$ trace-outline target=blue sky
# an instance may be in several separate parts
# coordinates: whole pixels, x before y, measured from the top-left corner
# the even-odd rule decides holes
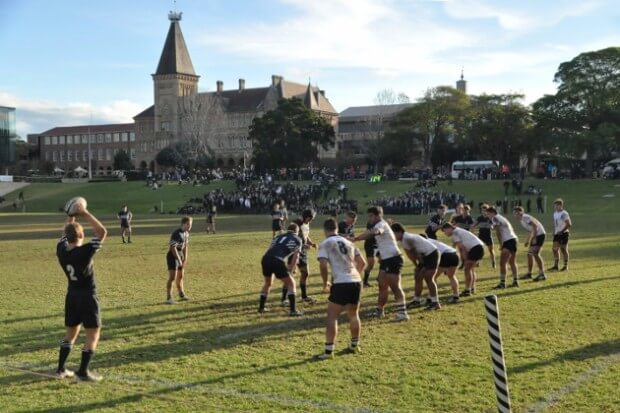
[[[428,87],[445,84],[454,85],[463,65],[471,93],[524,93],[528,103],[547,93],[554,93],[553,76],[558,65],[585,51],[620,45],[620,2],[611,0],[495,1],[491,0],[250,0],[177,0],[177,9],[183,12],[182,29],[203,90],[214,90],[216,80],[224,80],[225,87],[236,88],[238,78],[245,78],[247,87],[268,86],[272,74],[279,74],[290,80],[306,83],[309,79],[326,91],[328,97],[339,112],[350,106],[373,104],[376,93],[386,88],[405,93],[413,100],[420,97]],[[151,104],[153,92],[150,74],[155,70],[168,28],[167,12],[174,7],[169,0],[93,1],[65,0],[0,0],[0,104],[18,107],[18,132],[21,136],[59,126],[89,123],[92,113],[93,123],[131,122],[133,116]]]

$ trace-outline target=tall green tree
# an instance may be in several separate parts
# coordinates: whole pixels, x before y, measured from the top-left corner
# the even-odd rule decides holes
[[[398,114],[390,126],[390,130],[386,136],[387,140],[404,142],[401,148],[405,155],[411,157],[418,149],[422,150],[424,164],[436,166],[452,162],[454,154],[441,150],[434,154],[437,148],[443,148],[448,146],[457,139],[463,133],[465,120],[470,106],[468,95],[449,86],[439,86],[428,90],[423,97],[413,106],[405,109]]]
[[[549,150],[557,155],[586,156],[586,173],[590,174],[595,158],[608,156],[613,150],[617,150],[620,142],[620,47],[612,47],[604,49],[580,54],[570,61],[560,64],[553,80],[559,85],[555,95],[546,95],[533,104],[533,108],[537,134],[546,145]]]
[[[133,169],[133,165],[131,161],[130,157],[126,151],[121,149],[114,155],[113,164],[115,170],[123,170],[125,171]]]
[[[495,160],[512,165],[518,165],[520,156],[529,154],[532,149],[532,122],[529,109],[522,104],[523,95],[513,94],[500,94],[498,95],[488,95],[472,96],[470,110],[467,117],[465,133],[459,143],[462,153],[469,159],[486,159]]]
[[[262,117],[254,119],[250,128],[249,137],[253,143],[253,160],[258,169],[284,167],[299,167],[318,160],[319,147],[325,150],[334,145],[335,139],[335,130],[329,122],[310,109],[305,106],[301,100],[294,98],[290,99],[281,99],[274,110],[265,113]]]

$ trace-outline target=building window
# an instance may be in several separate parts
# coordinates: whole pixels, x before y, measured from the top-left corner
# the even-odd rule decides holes
[[[50,160],[50,153],[51,152],[47,151],[45,153],[45,160],[48,161]]]
[[[128,140],[128,134],[125,132],[121,134],[121,141],[123,142],[127,142]]]
[[[92,134],[88,136],[90,136],[90,143],[92,144],[96,143],[96,135]]]
[[[58,137],[56,136],[52,136],[51,141],[52,141],[52,145],[57,145],[58,143]]]
[[[50,137],[48,136],[47,135],[44,139],[44,144],[46,145],[50,145]]]
[[[129,135],[129,140],[132,142],[136,141],[135,140],[135,134],[134,132],[130,132]]]
[[[59,136],[59,143],[60,145],[64,145],[65,143],[65,136]]]
[[[81,139],[80,135],[74,135],[73,140],[74,144],[78,144],[80,143],[80,139]]]
[[[96,156],[96,151],[93,149],[91,149],[90,154],[90,159],[93,160],[97,159]]]
[[[135,148],[131,148],[130,151],[130,158],[132,159],[136,159],[136,153]]]
[[[73,136],[71,135],[67,135],[66,140],[68,145],[69,144],[73,144]]]
[[[75,161],[80,161],[80,159],[81,151],[79,150],[75,150]]]
[[[105,136],[105,143],[111,143],[112,141],[112,137],[111,133],[106,133]]]
[[[84,161],[88,161],[88,150],[83,150],[83,159]]]
[[[118,133],[114,133],[113,136],[113,142],[117,143],[118,142],[120,141],[120,134]]]
[[[64,150],[60,150],[62,151],[59,151],[60,157],[60,161],[62,164],[65,160],[65,154]]]
[[[106,148],[106,161],[111,161],[112,159],[112,152],[111,148]]]
[[[74,159],[72,159],[73,152],[72,150],[68,150],[67,153],[67,161],[70,162]]]
[[[104,134],[97,134],[97,143],[104,143]]]
[[[103,161],[104,159],[104,152],[102,148],[99,148],[97,151],[97,158],[99,161]]]
[[[58,158],[58,156],[57,151],[53,151],[52,156],[52,160],[53,162],[57,162]]]
[[[83,135],[82,134],[81,139],[82,144],[87,144],[88,142],[88,135]]]
[[[169,131],[170,129],[170,122],[165,121],[160,123],[162,124],[161,125],[160,130],[163,131]]]

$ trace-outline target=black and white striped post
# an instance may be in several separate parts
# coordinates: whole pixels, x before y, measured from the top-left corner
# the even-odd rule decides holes
[[[502,344],[497,296],[493,295],[489,295],[484,298],[488,330],[490,347],[492,359],[498,411],[501,413],[511,413],[511,409],[509,389]]]

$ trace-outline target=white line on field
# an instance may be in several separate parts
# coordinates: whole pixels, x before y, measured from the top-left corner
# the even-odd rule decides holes
[[[203,394],[222,395],[257,401],[261,401],[270,402],[290,407],[308,407],[328,410],[329,411],[352,413],[379,413],[379,411],[367,408],[352,407],[323,401],[317,401],[293,398],[265,393],[239,391],[234,389],[215,387],[207,384],[181,383],[170,380],[162,379],[144,379],[139,377],[115,374],[106,374],[104,379],[116,382],[120,384],[134,384],[146,386],[157,386],[159,391],[168,391],[185,390],[196,391]],[[0,367],[3,367],[9,370],[14,370],[42,377],[55,378],[53,375],[30,370],[32,369],[40,369],[51,371],[55,368],[51,365],[27,363],[0,363]],[[169,399],[156,394],[148,394],[141,394],[148,397],[152,396],[156,398]]]
[[[529,413],[540,413],[560,401],[564,396],[577,390],[585,382],[609,368],[615,363],[620,361],[620,352],[605,357],[593,365],[589,369],[574,377],[572,381],[559,389],[545,396],[544,399],[531,406],[527,411]]]

